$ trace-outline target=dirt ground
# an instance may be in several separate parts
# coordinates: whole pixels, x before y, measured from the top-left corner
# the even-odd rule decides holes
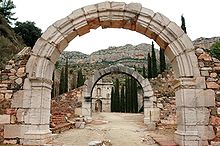
[[[153,139],[149,136],[149,132],[147,131],[145,126],[143,123],[143,114],[120,113],[94,113],[93,116],[94,122],[90,124],[86,125],[86,129],[72,129],[61,134],[59,134],[57,138],[51,142],[51,144],[56,145],[61,145],[84,146],[88,146],[88,143],[92,141],[97,141],[110,140],[113,146],[158,146]],[[100,121],[104,121],[104,123],[100,124],[99,120]]]

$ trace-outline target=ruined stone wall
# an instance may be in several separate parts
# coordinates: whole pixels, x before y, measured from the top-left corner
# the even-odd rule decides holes
[[[198,58],[199,68],[200,68],[201,76],[205,77],[207,91],[205,97],[206,95],[207,100],[204,102],[208,102],[211,100],[215,100],[215,107],[213,104],[213,106],[209,108],[210,112],[210,119],[209,124],[213,126],[215,131],[216,137],[214,140],[220,140],[220,60],[217,59],[210,56],[205,49],[197,48],[196,50],[196,54]],[[214,93],[213,91],[214,89]]]
[[[0,143],[3,142],[4,138],[10,138],[14,136],[19,137],[22,133],[21,131],[17,131],[17,127],[22,124],[24,120],[25,110],[25,109],[18,108],[18,104],[23,104],[23,96],[17,92],[23,90],[23,87],[24,81],[27,75],[26,74],[26,64],[30,56],[30,54],[31,48],[25,48],[11,60],[6,65],[4,70],[0,71]],[[10,141],[10,143],[17,143],[16,139]]]

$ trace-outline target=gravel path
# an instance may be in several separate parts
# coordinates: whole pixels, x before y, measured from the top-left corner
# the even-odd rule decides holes
[[[113,146],[158,146],[153,139],[149,136],[148,135],[146,130],[144,129],[146,128],[143,123],[143,114],[118,113],[95,113],[97,114],[93,114],[94,123],[86,125],[86,129],[72,129],[63,133],[58,135],[58,139],[57,137],[51,144],[55,145],[88,146],[89,141],[97,141],[110,140]],[[100,120],[102,121],[106,121],[105,124],[98,124]]]

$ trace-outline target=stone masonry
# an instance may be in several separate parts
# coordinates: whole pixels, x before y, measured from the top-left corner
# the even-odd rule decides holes
[[[120,28],[127,29],[138,32],[155,41],[160,47],[165,49],[165,53],[172,65],[175,75],[179,81],[176,85],[177,90],[176,95],[177,119],[178,124],[176,133],[176,141],[180,146],[185,145],[196,146],[206,144],[212,134],[213,128],[209,123],[208,113],[210,107],[214,107],[215,103],[213,99],[207,100],[207,96],[215,92],[211,89],[207,89],[207,87],[214,87],[212,81],[206,86],[204,74],[200,73],[198,62],[192,42],[188,36],[183,32],[181,28],[162,14],[143,7],[141,4],[135,3],[128,4],[121,2],[104,2],[87,6],[76,10],[66,17],[57,21],[49,27],[37,41],[31,52],[28,62],[20,65],[26,65],[26,68],[19,67],[15,69],[17,71],[10,70],[10,65],[6,67],[6,71],[0,74],[5,75],[1,82],[1,93],[0,98],[3,99],[12,97],[4,106],[2,114],[1,120],[4,125],[4,139],[18,139],[19,143],[30,145],[41,145],[48,141],[51,137],[51,132],[49,128],[52,78],[52,74],[54,70],[54,65],[63,50],[67,47],[69,42],[77,36],[81,36],[87,33],[92,29],[96,29],[100,26],[103,28]],[[90,106],[87,101],[91,95],[85,95],[85,101],[83,106]],[[146,99],[146,109],[152,105],[151,100]],[[22,85],[17,91],[16,85]],[[15,74],[17,77],[6,78]],[[146,87],[150,83],[145,83]],[[147,114],[145,118],[150,118]],[[20,115],[20,118],[14,118]],[[206,67],[203,71],[207,71]],[[9,121],[9,114],[10,116],[10,124]],[[17,62],[11,64],[17,64]]]

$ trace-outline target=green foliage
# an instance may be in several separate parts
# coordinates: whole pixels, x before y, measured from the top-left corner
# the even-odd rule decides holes
[[[160,50],[160,71],[161,73],[165,71],[166,67],[166,63],[165,58],[164,51],[161,47]]]
[[[210,52],[212,56],[220,60],[220,41],[215,43],[211,46],[211,48]]]
[[[3,69],[4,66],[8,60],[8,58],[12,58],[14,54],[18,53],[18,49],[16,47],[9,39],[4,37],[5,36],[0,36],[0,53],[1,51],[0,56],[0,69]]]
[[[152,76],[153,78],[157,76],[158,75],[157,66],[156,54],[155,53],[154,43],[152,41]]]
[[[148,60],[147,58],[148,62],[148,78],[152,78],[152,65],[151,67],[152,63],[150,53],[148,53]]]
[[[34,22],[27,21],[25,22],[16,22],[15,25],[14,29],[15,33],[21,36],[24,41],[25,44],[30,47],[33,47],[38,38],[40,37],[42,33],[41,34],[41,29],[37,27],[36,27]]]
[[[4,17],[10,25],[11,24],[13,20],[14,21],[18,19],[13,17],[14,14],[16,14],[11,11],[17,7],[14,5],[12,0],[1,0],[0,3],[0,14],[4,16]]]
[[[184,32],[187,33],[186,28],[185,21],[185,17],[184,19],[183,15],[181,15],[181,27]]]
[[[84,80],[85,80],[82,73],[82,69],[80,68],[77,73],[77,88],[83,85],[84,85]]]

